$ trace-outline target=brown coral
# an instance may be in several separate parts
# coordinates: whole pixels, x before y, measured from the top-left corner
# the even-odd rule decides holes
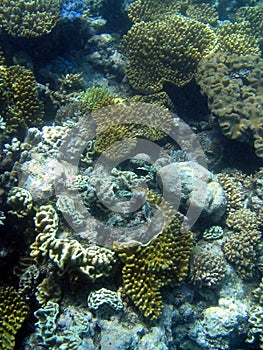
[[[223,247],[223,251],[226,258],[229,262],[233,264],[237,272],[241,278],[246,279],[251,279],[255,274],[256,265],[257,259],[257,251],[256,247],[259,242],[261,237],[261,233],[259,229],[258,222],[256,214],[248,209],[239,209],[234,212],[230,213],[228,217],[226,222],[228,227],[234,232],[230,234],[229,239],[224,243]]]
[[[144,92],[156,92],[161,90],[165,82],[170,82],[176,85],[181,86],[185,84],[191,80],[198,64],[201,59],[215,50],[217,46],[217,39],[215,34],[211,28],[205,24],[183,16],[173,15],[175,16],[166,16],[151,22],[136,22],[126,35],[122,38],[121,48],[124,54],[129,58],[129,62],[126,73],[130,83],[136,90]]]
[[[18,331],[21,327],[28,313],[28,309],[26,304],[21,296],[17,292],[13,287],[8,287],[0,289],[0,316],[1,320],[0,325],[0,348],[3,350],[13,350],[15,346],[15,337]]]
[[[263,60],[255,55],[241,55],[221,53],[216,53],[208,58],[204,58],[200,63],[197,70],[196,79],[201,88],[201,91],[208,96],[208,105],[211,110],[219,119],[219,124],[222,130],[223,134],[233,139],[238,139],[241,141],[250,142],[253,135],[256,156],[263,157],[263,96],[262,87],[263,77],[262,73],[263,65]]]
[[[32,71],[20,66],[12,66],[8,67],[4,66],[0,66],[0,112],[6,124],[6,131],[9,133],[18,133],[27,129],[28,127],[41,125],[44,116],[43,103],[40,101],[37,90],[35,77]]]
[[[60,11],[60,0],[33,0],[29,1],[19,0],[2,0],[0,4],[0,17],[2,20],[3,27],[7,32],[13,36],[24,37],[38,37],[50,33],[59,21]]]
[[[176,215],[171,221],[170,224],[165,226],[161,233],[146,246],[132,246],[115,243],[114,248],[117,252],[124,265],[122,273],[125,291],[142,313],[146,317],[152,320],[160,316],[162,309],[162,298],[160,288],[171,283],[177,285],[183,280],[187,273],[191,246],[191,236],[190,232],[181,232],[181,223]]]

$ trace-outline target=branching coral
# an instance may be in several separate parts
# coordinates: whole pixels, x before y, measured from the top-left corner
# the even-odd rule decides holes
[[[181,283],[187,272],[191,246],[191,236],[190,232],[181,232],[181,223],[176,215],[167,226],[165,226],[159,235],[155,238],[146,246],[136,245],[123,245],[115,243],[114,248],[124,264],[122,271],[125,291],[142,313],[146,317],[152,320],[158,318],[162,311],[162,298],[160,288],[171,283],[176,285]]]
[[[226,258],[229,262],[233,264],[237,272],[241,278],[246,279],[251,279],[255,274],[256,265],[257,257],[257,252],[256,247],[260,240],[261,236],[261,232],[259,229],[258,222],[256,214],[248,209],[239,209],[234,212],[230,213],[227,218],[226,224],[233,232],[223,246],[223,251]]]
[[[31,126],[38,126],[42,124],[42,120],[44,116],[43,105],[39,98],[37,90],[35,77],[32,71],[20,66],[12,66],[8,67],[4,66],[0,66],[0,112],[6,124],[6,131],[9,133],[17,133],[20,131],[24,131]]]
[[[149,22],[136,22],[126,35],[122,38],[121,48],[123,52],[129,59],[129,64],[126,71],[127,76],[131,84],[136,90],[146,92],[156,92],[161,90],[165,82],[170,82],[175,84],[181,86],[190,81],[200,60],[215,50],[217,46],[217,39],[215,33],[208,25],[186,17],[176,15],[172,16],[168,16]]]
[[[59,21],[60,11],[60,0],[33,0],[29,1],[19,0],[1,0],[0,7],[0,18],[2,18],[2,22],[3,28],[7,30],[7,32],[13,36],[24,37],[38,37],[50,33]]]
[[[0,346],[2,350],[13,350],[15,346],[15,338],[16,334],[21,327],[28,313],[28,309],[26,304],[21,296],[17,292],[13,287],[8,287],[0,289],[0,316],[1,320],[0,327]]]

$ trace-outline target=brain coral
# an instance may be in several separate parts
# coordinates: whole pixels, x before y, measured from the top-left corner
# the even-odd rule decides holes
[[[143,314],[146,317],[152,320],[158,318],[162,311],[162,298],[160,288],[164,286],[172,283],[176,285],[180,283],[186,275],[188,268],[188,264],[192,242],[190,232],[181,232],[181,224],[177,216],[174,216],[170,223],[165,225],[161,233],[146,246],[138,245],[122,245],[116,242],[114,248],[117,252],[124,265],[122,272],[124,283],[124,287],[127,294]]]
[[[44,114],[43,103],[39,100],[34,74],[29,70],[23,67],[17,65],[8,67],[4,66],[0,66],[0,113],[6,124],[6,131],[9,133],[18,133],[21,131],[25,131],[28,127],[41,125]]]
[[[161,90],[165,82],[170,82],[176,85],[181,86],[190,81],[200,60],[215,50],[217,46],[217,37],[211,28],[205,24],[183,16],[176,15],[172,16],[165,16],[160,19],[149,22],[141,22],[135,23],[122,40],[121,45],[122,52],[129,58],[129,63],[126,72],[128,78],[131,84],[136,90],[144,92],[156,92]]]
[[[8,287],[0,289],[0,316],[1,320],[0,325],[0,348],[3,350],[10,350],[14,349],[15,345],[15,336],[17,332],[21,327],[28,313],[27,306],[23,299],[16,291],[13,287]]]
[[[263,60],[256,55],[242,55],[222,53],[217,53],[202,60],[199,65],[196,76],[197,83],[200,85],[202,92],[208,96],[208,105],[211,111],[219,117],[219,124],[222,130],[223,134],[233,139],[237,139],[251,143],[253,137],[256,156],[263,157],[263,93],[262,89],[263,75]]]
[[[19,0],[0,0],[0,17],[4,29],[13,36],[24,37],[38,37],[51,32],[59,20],[60,12],[60,0],[33,0],[29,1]]]

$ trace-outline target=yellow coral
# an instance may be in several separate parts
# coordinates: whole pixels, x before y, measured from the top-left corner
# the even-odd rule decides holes
[[[29,70],[23,67],[17,65],[8,67],[4,66],[0,66],[0,113],[6,123],[6,131],[9,133],[18,133],[27,129],[28,127],[41,125],[44,114],[43,105],[38,96],[34,74]]]
[[[181,222],[175,215],[167,226],[166,224],[160,234],[156,237],[146,246],[138,245],[127,245],[114,242],[114,249],[118,254],[124,265],[122,273],[125,291],[142,313],[146,317],[152,320],[158,318],[162,311],[162,298],[160,288],[171,283],[177,285],[183,280],[187,273],[191,246],[191,236],[190,232],[181,232]]]
[[[161,19],[150,22],[143,22],[135,23],[129,31],[123,38],[121,44],[121,48],[124,54],[129,58],[129,62],[126,73],[130,83],[136,90],[144,92],[157,92],[161,90],[165,82],[170,82],[176,85],[181,86],[185,84],[191,80],[198,64],[201,59],[215,51],[217,44],[217,37],[211,28],[205,24],[183,16],[174,15],[162,17]]]
[[[217,34],[219,39],[220,45],[220,49],[225,52],[234,53],[240,55],[248,55],[246,54],[258,55],[260,54],[260,50],[258,41],[256,37],[252,35],[250,27],[248,22],[230,23],[230,22],[223,25],[223,27],[218,30]]]
[[[16,334],[21,327],[28,313],[28,309],[26,304],[21,296],[17,292],[13,287],[8,287],[0,289],[0,316],[1,320],[0,325],[0,348],[3,350],[13,350],[15,346],[15,338]]]
[[[212,7],[208,4],[204,3],[199,3],[201,4],[195,4],[189,5],[186,11],[186,15],[192,18],[205,23],[209,23],[211,25],[216,25],[218,20],[218,14],[214,7]]]
[[[13,36],[24,37],[38,37],[50,33],[59,21],[60,13],[60,0],[33,0],[29,1],[19,0],[2,0],[0,6],[0,17],[2,21],[3,28],[10,34]]]

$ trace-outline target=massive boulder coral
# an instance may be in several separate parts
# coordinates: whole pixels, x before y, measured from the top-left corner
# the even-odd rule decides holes
[[[215,33],[208,25],[183,16],[176,15],[172,16],[165,16],[160,19],[149,22],[137,22],[133,26],[123,38],[121,44],[121,48],[124,54],[129,58],[129,62],[126,73],[130,83],[136,90],[144,92],[156,92],[161,90],[165,82],[170,82],[178,86],[182,86],[191,80],[198,64],[200,60],[208,55],[216,49],[217,45],[217,39]]]
[[[20,37],[38,37],[50,33],[59,21],[60,11],[60,0],[34,0],[30,1],[18,0],[0,0],[0,17],[3,27],[10,35]]]
[[[216,53],[202,60],[198,67],[196,75],[196,82],[200,85],[202,93],[208,95],[208,105],[212,113],[218,116],[218,121],[224,135],[232,139],[237,139],[241,141],[251,142],[253,137],[256,156],[263,157],[263,99],[262,86],[263,78],[262,74],[263,64],[263,60],[256,55],[242,55],[222,53]]]
[[[146,318],[153,320],[157,318],[161,315],[163,305],[160,289],[164,286],[170,284],[177,285],[181,283],[187,273],[191,247],[192,243],[191,235],[190,231],[181,231],[181,224],[179,219],[176,214],[169,224],[165,225],[160,234],[156,237],[146,246],[133,244],[121,244],[115,241],[114,249],[118,254],[124,265],[122,273],[125,291]]]
[[[3,65],[0,68],[0,113],[6,124],[6,132],[11,133],[15,133],[24,132],[29,126],[38,126],[42,124],[44,113],[43,104],[38,95],[36,79],[35,78],[33,72],[21,66],[16,65],[8,67]]]

